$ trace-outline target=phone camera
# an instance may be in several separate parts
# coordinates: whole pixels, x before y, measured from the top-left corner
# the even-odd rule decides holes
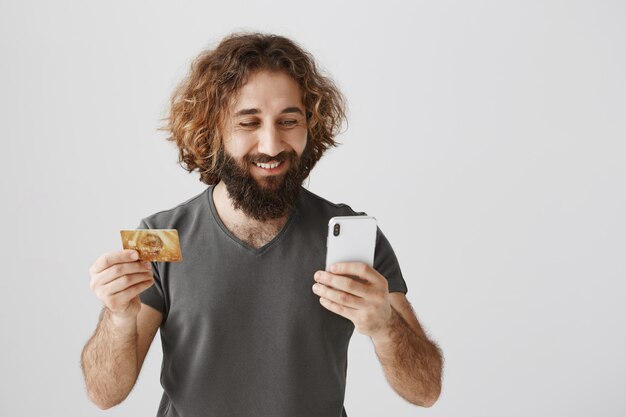
[[[333,230],[333,234],[334,236],[338,236],[340,233],[340,224],[335,224]]]

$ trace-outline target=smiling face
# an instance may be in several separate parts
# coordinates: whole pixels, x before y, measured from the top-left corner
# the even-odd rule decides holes
[[[296,81],[284,72],[261,71],[252,75],[248,81],[241,89],[239,95],[232,105],[227,118],[224,140],[224,148],[226,153],[242,164],[245,162],[253,178],[261,185],[266,185],[272,177],[280,176],[284,177],[289,168],[289,160],[284,156],[294,151],[297,156],[302,155],[307,141],[306,109],[302,103],[302,92]]]
[[[253,74],[242,88],[230,108],[224,124],[223,151],[218,158],[222,166],[220,175],[236,208],[240,208],[250,216],[259,220],[266,220],[283,216],[295,204],[305,173],[302,162],[310,158],[310,151],[307,147],[307,127],[306,110],[302,102],[302,92],[296,81],[284,72],[259,71]]]

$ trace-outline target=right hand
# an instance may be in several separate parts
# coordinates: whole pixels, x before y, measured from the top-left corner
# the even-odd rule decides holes
[[[90,288],[109,310],[114,317],[121,320],[130,319],[135,319],[141,308],[139,294],[154,284],[152,269],[149,262],[144,262],[131,258],[132,254],[139,254],[134,249],[104,253],[94,262],[89,271],[91,277]]]

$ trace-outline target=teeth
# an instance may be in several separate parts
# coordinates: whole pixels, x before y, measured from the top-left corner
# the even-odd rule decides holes
[[[262,163],[256,163],[257,166],[264,169],[271,169],[275,168],[280,165],[281,162],[277,162],[277,163],[270,164]]]

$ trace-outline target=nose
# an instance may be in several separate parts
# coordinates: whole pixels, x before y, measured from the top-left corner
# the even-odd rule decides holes
[[[274,156],[285,150],[285,144],[282,139],[280,131],[272,123],[268,123],[259,131],[258,148],[258,153],[265,154],[270,156]]]

